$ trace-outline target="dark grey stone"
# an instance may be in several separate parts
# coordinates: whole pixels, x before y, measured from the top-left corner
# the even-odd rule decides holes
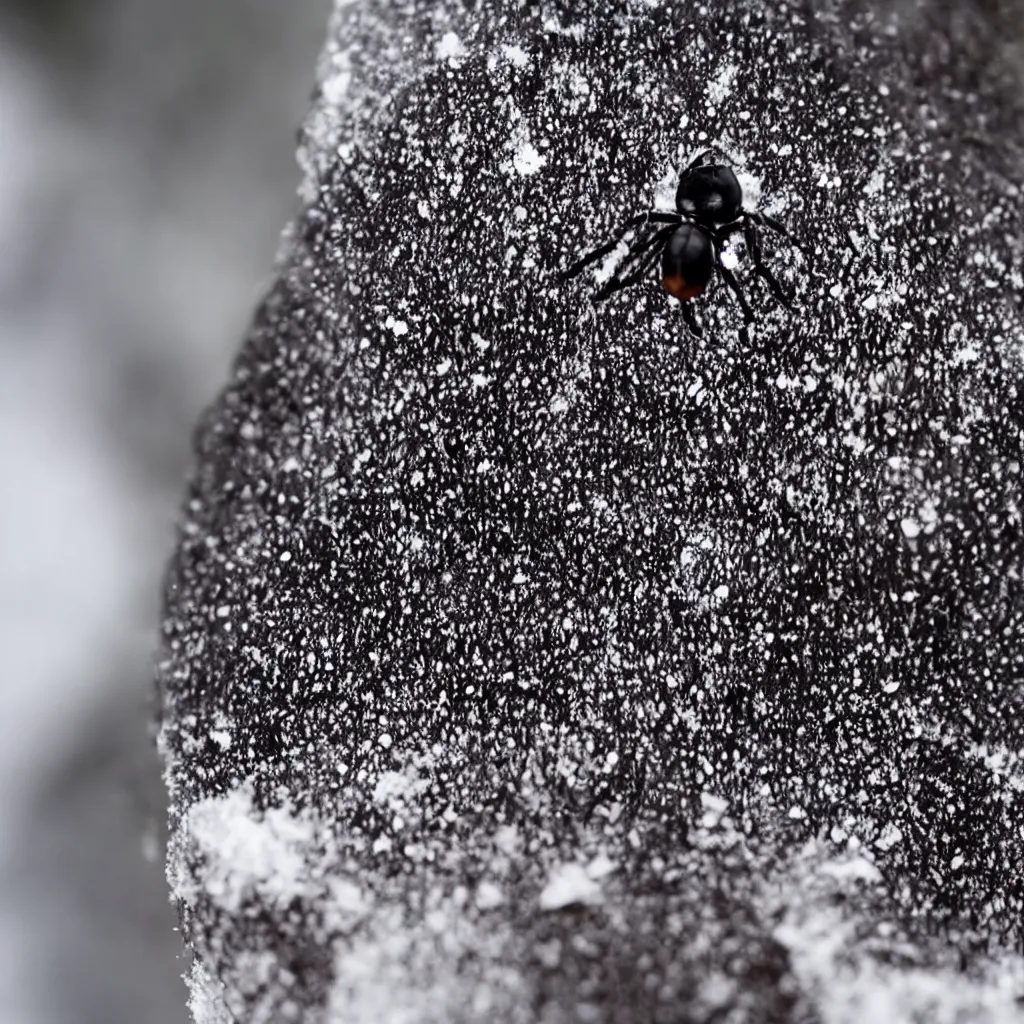
[[[198,1021],[808,1021],[1018,1019],[1022,903],[1021,426],[1021,87],[1006,46],[1013,18],[967,6],[842,3],[422,3],[341,4],[304,141],[307,205],[225,390],[196,434],[196,466],[167,590],[161,732],[173,795],[171,873],[195,967],[194,1006]],[[770,296],[741,246],[736,271],[758,315],[750,332],[721,283],[695,301],[700,341],[652,277],[595,308],[589,274],[564,284],[557,273],[662,194],[671,200],[684,163],[705,145],[724,147],[759,207],[784,222],[797,245],[765,231],[765,261],[796,301],[791,315]]]

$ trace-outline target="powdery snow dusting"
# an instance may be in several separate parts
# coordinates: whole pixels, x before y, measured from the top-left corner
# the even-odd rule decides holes
[[[210,797],[191,806],[185,830],[195,845],[195,852],[206,864],[200,880],[183,879],[176,895],[187,900],[203,892],[226,911],[238,913],[247,894],[255,894],[273,904],[287,904],[304,885],[306,869],[304,848],[311,846],[315,838],[312,823],[292,815],[284,808],[273,808],[260,815],[254,813],[251,796],[244,788],[223,797]],[[198,890],[189,890],[198,883]]]
[[[1020,503],[1024,318],[1016,298],[1024,249],[1020,158],[1005,142],[1022,128],[1008,79],[967,55],[996,53],[994,33],[964,21],[963,64],[929,43],[951,29],[917,6],[874,12],[842,0],[817,19],[806,8],[748,2],[565,7],[366,0],[337,7],[303,144],[304,206],[225,392],[204,422],[169,586],[160,681],[174,836],[169,872],[193,955],[192,1008],[197,1020],[547,1024],[629,1021],[1006,1022],[1023,1019],[1022,668],[1024,541]],[[747,208],[781,221],[737,223],[720,258],[755,311],[749,325],[722,274],[685,306],[666,295],[654,265],[602,303],[594,287],[659,236],[660,220],[615,230],[651,203],[670,211],[681,169],[707,149],[736,169]],[[568,282],[559,273],[592,250],[592,265]]]

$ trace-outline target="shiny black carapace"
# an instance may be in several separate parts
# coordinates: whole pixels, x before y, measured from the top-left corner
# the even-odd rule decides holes
[[[766,227],[793,241],[781,223],[764,214],[743,209],[743,192],[734,171],[726,164],[709,161],[715,151],[704,150],[683,170],[676,190],[676,214],[652,210],[629,219],[615,234],[612,240],[584,256],[561,275],[565,280],[573,278],[589,265],[611,253],[628,233],[640,231],[650,225],[664,225],[652,235],[642,234],[629,248],[622,263],[594,296],[596,303],[640,281],[661,257],[663,288],[682,302],[683,314],[693,334],[702,335],[688,301],[702,294],[715,271],[722,278],[740,305],[747,325],[754,321],[754,314],[732,271],[721,262],[721,250],[732,235],[742,231],[755,273],[764,280],[777,302],[790,309],[792,304],[763,259],[758,228]]]

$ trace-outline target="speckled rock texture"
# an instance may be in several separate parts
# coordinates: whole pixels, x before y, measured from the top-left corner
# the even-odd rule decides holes
[[[1021,11],[985,5],[738,0],[604,4],[357,0],[338,4],[302,146],[305,203],[227,386],[201,425],[179,546],[169,573],[161,668],[162,740],[173,807],[169,876],[193,960],[190,1001],[196,1022],[545,1022],[1003,1022],[1024,1020],[1024,735],[1022,466],[1022,84],[1015,65]],[[735,166],[749,205],[783,221],[797,244],[766,231],[765,260],[796,303],[789,314],[755,275],[741,237],[726,254],[758,315],[751,331],[720,282],[693,303],[704,334],[698,341],[654,276],[595,307],[590,297],[608,266],[563,283],[557,273],[639,210],[670,209],[681,168],[711,145]]]

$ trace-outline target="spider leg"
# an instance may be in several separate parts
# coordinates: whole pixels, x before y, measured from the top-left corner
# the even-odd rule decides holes
[[[751,211],[745,211],[745,220],[752,221],[758,225],[766,227],[780,235],[803,254],[809,265],[812,261],[812,253],[795,239],[788,231],[782,223],[767,214]]]
[[[589,265],[606,256],[613,251],[627,232],[632,228],[636,227],[645,222],[647,215],[641,214],[629,220],[617,230],[610,241],[587,254],[560,274],[561,280],[568,280],[576,276]]]
[[[698,153],[698,155],[692,159],[685,169],[685,171],[689,171],[698,166],[703,159],[713,153],[713,149],[709,148]]]
[[[639,282],[649,271],[654,265],[660,255],[660,251],[646,255],[634,272],[625,278],[612,278],[594,297],[594,303],[602,301],[619,291]]]
[[[736,299],[743,313],[745,322],[749,324],[754,322],[755,318],[752,310],[747,301],[737,280],[730,269],[723,265],[720,261],[716,261],[716,269]]]
[[[740,219],[729,224],[716,228],[713,232],[713,236],[715,240],[720,246],[730,238],[744,229],[744,221]]]
[[[748,218],[759,224],[767,227],[779,234],[795,245],[797,244],[795,240],[781,222],[766,214],[759,212],[748,212]]]
[[[627,254],[623,270],[612,277],[594,296],[594,302],[603,301],[616,292],[639,281],[659,257],[665,242],[677,226],[673,224],[660,230],[648,239],[634,244]],[[638,267],[627,276],[622,276],[624,271],[636,257],[653,247],[655,251],[646,255],[641,259]]]
[[[703,339],[703,332],[697,321],[692,307],[688,301],[681,302],[682,314],[687,326],[692,334],[698,339]]]
[[[692,159],[685,169],[685,171],[690,171],[699,165],[706,157],[715,155],[716,153],[728,159],[723,151],[717,147],[709,147],[698,153],[698,155]]]
[[[747,247],[752,257],[754,272],[765,281],[777,301],[787,309],[792,309],[792,302],[785,294],[774,276],[764,263],[763,256],[757,231],[756,219],[762,215],[751,214],[749,219],[745,222],[744,233]]]
[[[647,223],[667,223],[678,224],[681,220],[678,214],[663,213],[655,211],[649,211],[630,219],[617,230],[610,241],[587,254],[560,274],[563,281],[572,279],[588,266],[610,254],[618,245],[626,234],[632,229]]]

